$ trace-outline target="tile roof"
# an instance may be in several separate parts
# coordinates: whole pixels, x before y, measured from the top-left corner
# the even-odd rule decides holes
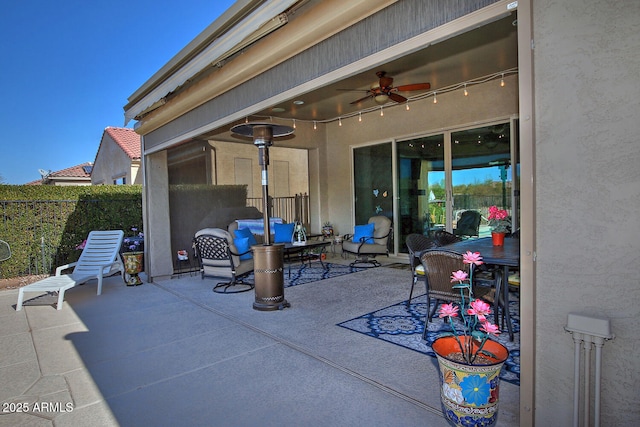
[[[51,172],[48,176],[49,178],[54,177],[71,177],[86,178],[90,178],[91,174],[86,171],[84,167],[87,166],[92,166],[92,162],[86,162],[79,165],[74,166],[55,172]]]
[[[141,137],[133,129],[116,127],[105,127],[105,133],[109,135],[123,150],[131,159],[141,159]]]
[[[92,162],[86,162],[79,165],[74,166],[57,171],[51,172],[46,176],[46,180],[52,180],[68,178],[75,178],[90,180],[91,176],[90,171],[93,164]],[[43,183],[43,179],[39,179],[27,183],[24,185],[40,185]]]

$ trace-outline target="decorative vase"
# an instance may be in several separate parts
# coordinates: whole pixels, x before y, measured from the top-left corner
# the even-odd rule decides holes
[[[492,238],[493,246],[503,246],[506,233],[494,232],[491,233]]]
[[[135,252],[124,252],[122,255],[124,262],[125,274],[122,276],[127,286],[137,286],[143,283],[139,276],[139,272],[143,271],[144,259],[144,252],[139,251]]]
[[[454,355],[461,356],[460,348],[454,336],[448,336],[436,339],[431,347],[436,354],[439,364],[441,384],[441,401],[446,418],[457,426],[493,426],[497,420],[499,391],[499,373],[509,353],[507,348],[495,341],[487,340],[483,349],[496,357],[483,354],[484,359],[476,364],[471,365],[458,361]],[[459,336],[463,345],[469,337]]]

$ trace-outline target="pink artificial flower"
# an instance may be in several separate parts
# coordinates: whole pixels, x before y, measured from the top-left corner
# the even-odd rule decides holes
[[[492,334],[497,335],[501,333],[501,332],[497,326],[488,322],[484,322],[480,328],[480,329],[488,334]]]
[[[479,300],[475,300],[470,303],[470,307],[467,311],[467,314],[472,315],[476,315],[481,323],[486,321],[486,316],[490,314],[490,305],[483,301]]]
[[[474,264],[478,266],[482,264],[483,264],[482,257],[479,252],[475,252],[467,251],[463,256],[463,262],[466,264]]]
[[[83,250],[85,247],[87,242],[86,238],[81,244],[77,245],[75,249],[78,250]]]
[[[459,270],[454,272],[453,273],[451,277],[451,282],[461,282],[468,279],[468,274],[465,272],[461,270]]]
[[[491,220],[502,220],[507,218],[508,214],[507,210],[498,209],[497,206],[491,206],[489,209],[489,214],[488,219]]]
[[[486,315],[490,314],[490,305],[484,301],[480,300],[475,300],[470,303],[471,309],[470,307],[469,311],[473,310],[474,312],[468,314],[482,314]]]
[[[453,303],[448,303],[450,304],[443,304],[440,308],[439,312],[439,316],[440,318],[447,317],[457,317],[459,308],[458,307],[453,305]]]

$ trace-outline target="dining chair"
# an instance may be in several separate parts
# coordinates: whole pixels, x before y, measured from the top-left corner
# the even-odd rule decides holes
[[[409,307],[412,299],[414,288],[417,282],[425,280],[425,271],[423,266],[420,261],[420,255],[424,250],[436,248],[438,245],[435,240],[430,237],[420,234],[414,233],[408,235],[405,242],[409,253],[409,260],[412,273],[412,281],[410,293],[407,303],[407,307]]]
[[[451,282],[451,278],[452,272],[460,270],[470,273],[469,265],[464,263],[462,254],[454,252],[441,248],[424,250],[419,257],[425,271],[425,285],[427,301],[427,312],[424,326],[423,339],[426,339],[426,335],[428,328],[428,324],[435,314],[440,303],[445,302],[449,303],[453,302],[460,303],[461,299],[460,291],[453,288],[454,283]],[[487,297],[492,300],[491,293],[495,293],[495,290],[482,286],[476,286],[474,280],[473,290],[475,298],[486,300]],[[431,300],[435,300],[435,304],[431,305]]]

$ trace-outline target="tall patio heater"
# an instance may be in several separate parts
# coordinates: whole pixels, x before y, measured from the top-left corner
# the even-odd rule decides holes
[[[234,126],[231,131],[236,134],[253,138],[254,144],[259,148],[259,162],[261,169],[264,228],[264,242],[262,246],[258,245],[252,247],[254,260],[255,298],[253,305],[254,310],[266,311],[281,310],[291,305],[284,299],[284,277],[283,270],[284,262],[283,258],[284,244],[271,244],[268,202],[268,178],[269,148],[274,137],[282,137],[293,133],[292,127],[270,123],[252,122]]]

